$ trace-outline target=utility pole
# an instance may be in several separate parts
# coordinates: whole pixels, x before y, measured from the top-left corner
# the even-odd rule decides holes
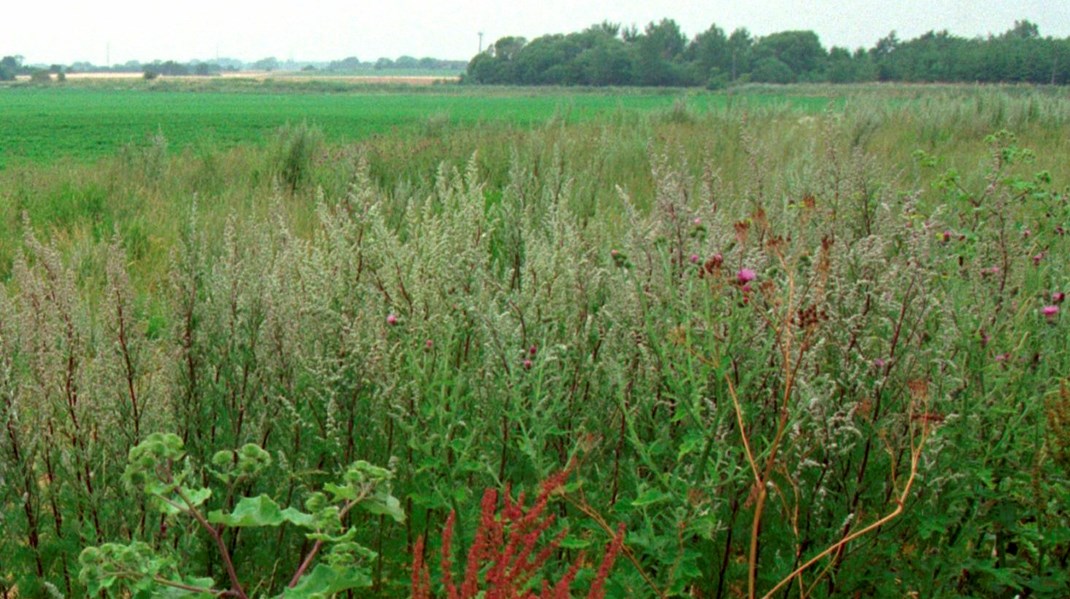
[[[481,54],[483,50],[483,40],[484,32],[480,31],[479,33],[478,31],[479,41],[479,54]]]

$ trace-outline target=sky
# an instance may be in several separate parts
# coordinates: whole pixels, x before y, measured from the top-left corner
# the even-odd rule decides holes
[[[743,26],[758,36],[793,29],[815,30],[825,46],[869,47],[894,29],[900,39],[910,39],[931,30],[949,30],[952,34],[968,37],[1002,33],[1022,18],[1038,24],[1042,36],[1070,37],[1070,0],[748,0],[621,0],[584,2],[579,0],[474,0],[466,2],[423,0],[268,0],[188,0],[169,2],[154,0],[12,0],[3,12],[4,29],[0,34],[0,55],[22,55],[28,64],[68,64],[81,60],[101,65],[160,60],[208,60],[224,56],[250,62],[267,57],[305,61],[327,61],[353,56],[365,61],[404,55],[467,60],[478,52],[481,32],[484,46],[503,36],[516,35],[531,39],[547,33],[570,33],[605,20],[641,28],[651,21],[672,17],[689,38],[716,24],[727,32]]]

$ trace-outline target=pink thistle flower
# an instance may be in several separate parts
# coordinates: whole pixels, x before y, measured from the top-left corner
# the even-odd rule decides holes
[[[1042,261],[1044,257],[1044,253],[1042,252],[1035,255],[1034,255],[1032,259],[1035,266],[1039,266],[1040,262]]]
[[[696,216],[693,220],[693,225],[697,227],[702,225],[700,224],[702,224],[701,218],[697,217]]]
[[[537,346],[533,344],[534,345],[531,345],[528,351],[529,355],[533,357],[536,355],[537,351]]]
[[[699,256],[696,254],[691,254],[690,257],[690,262],[693,264],[697,264],[699,261]]]
[[[1042,315],[1049,320],[1053,320],[1057,316],[1059,312],[1059,307],[1056,305],[1046,305],[1041,310]]]
[[[430,338],[425,341],[425,351],[431,351],[433,348],[433,342]]]
[[[952,234],[950,230],[945,230],[943,233],[943,242],[946,243],[950,242],[952,237]]]
[[[745,285],[751,281],[755,280],[756,276],[755,270],[744,268],[738,271],[737,276],[737,280],[740,285]]]
[[[992,276],[1000,274],[1000,268],[997,266],[993,266],[981,269],[981,276]]]
[[[1051,298],[1053,304],[1061,304],[1065,299],[1065,292],[1053,292]]]
[[[529,370],[533,367],[533,363],[531,359],[525,359],[523,362],[523,367],[525,370]]]
[[[386,317],[386,321],[388,325],[393,326],[397,325],[399,321],[398,317],[395,314],[391,313]]]

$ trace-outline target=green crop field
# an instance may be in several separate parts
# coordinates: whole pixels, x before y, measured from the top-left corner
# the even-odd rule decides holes
[[[0,597],[519,597],[530,591],[556,597],[1066,597],[1070,595],[1070,303],[1070,102],[1062,89],[954,86],[748,87],[730,93],[367,87],[318,82],[139,83],[0,88]]]
[[[86,87],[70,89],[42,88],[0,89],[0,164],[21,160],[50,161],[65,158],[84,160],[111,155],[124,145],[143,141],[147,136],[162,133],[176,149],[201,146],[230,147],[243,142],[263,143],[276,129],[287,123],[314,122],[331,142],[354,141],[377,135],[403,135],[442,125],[470,126],[485,122],[504,122],[519,125],[533,125],[557,115],[572,123],[618,111],[649,111],[669,108],[682,96],[670,93],[588,93],[548,92],[484,94],[480,93],[420,91],[363,91],[351,84],[335,84],[322,93],[289,93],[283,80],[281,92],[272,87],[241,92],[222,90],[200,93],[182,90],[182,85],[156,92],[144,86],[121,90]],[[757,104],[788,103],[814,110],[824,109],[828,100],[812,97],[785,97],[770,95],[747,98]],[[701,111],[725,106],[726,96],[689,94],[683,99],[690,108]]]

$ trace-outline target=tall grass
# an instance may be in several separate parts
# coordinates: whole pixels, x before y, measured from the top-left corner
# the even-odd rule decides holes
[[[983,92],[895,102],[865,93],[815,116],[782,106],[640,116],[625,111],[579,125],[556,122],[537,128],[436,126],[425,138],[321,146],[311,155],[309,184],[280,189],[273,149],[170,155],[164,170],[121,159],[90,170],[66,165],[3,173],[5,192],[24,199],[2,221],[22,239],[4,242],[5,282],[0,298],[0,398],[3,537],[0,541],[0,595],[80,594],[76,558],[82,546],[133,539],[182,557],[190,575],[223,578],[213,546],[188,523],[160,516],[118,484],[128,451],[152,431],[175,432],[194,464],[208,464],[216,451],[253,442],[276,459],[243,493],[296,505],[357,459],[390,466],[408,520],[403,525],[366,514],[350,516],[363,544],[375,550],[374,590],[385,597],[408,594],[410,549],[419,538],[437,539],[451,512],[453,546],[473,542],[484,487],[529,489],[572,462],[572,478],[552,507],[570,532],[533,582],[562,579],[580,549],[604,547],[623,523],[622,558],[604,587],[610,596],[834,596],[1065,595],[1070,548],[1065,465],[1068,359],[1063,294],[1067,287],[1067,167],[1061,155],[1068,103],[1050,98]],[[226,537],[238,574],[280,592],[310,541],[286,526]],[[75,208],[63,224],[43,216],[61,186],[103,186],[109,199],[94,212]]]

